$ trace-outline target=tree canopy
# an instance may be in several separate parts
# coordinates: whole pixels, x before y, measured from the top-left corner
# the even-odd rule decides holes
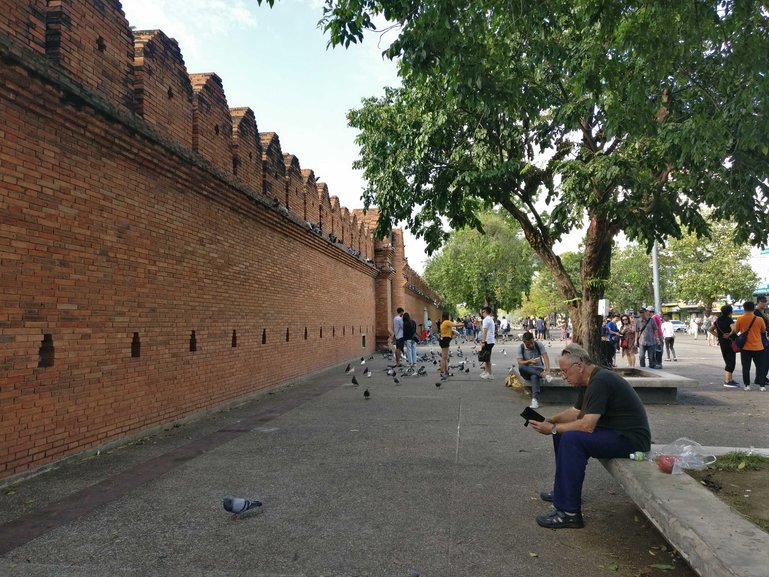
[[[528,292],[533,273],[536,269],[536,258],[527,243],[521,238],[520,227],[514,220],[494,212],[489,212],[478,215],[484,232],[468,228],[454,232],[440,252],[428,260],[424,273],[425,280],[451,303],[464,303],[466,307],[477,312],[485,305],[511,310],[520,305],[522,293]]]
[[[684,301],[703,303],[706,311],[710,311],[713,302],[724,297],[729,297],[734,301],[750,300],[759,278],[747,262],[751,249],[747,244],[737,245],[732,239],[732,227],[730,223],[719,222],[712,225],[712,234],[710,238],[699,238],[695,235],[688,235],[670,242],[664,251],[674,273],[670,275],[671,293]]]
[[[572,303],[576,337],[596,349],[595,309],[609,281],[612,242],[618,232],[646,246],[689,231],[708,235],[708,222],[701,214],[709,206],[715,219],[736,221],[735,241],[765,244],[768,236],[769,120],[769,12],[763,1],[699,0],[688,2],[613,0],[475,0],[467,4],[448,0],[327,0],[321,23],[333,46],[360,41],[378,14],[393,22],[396,36],[385,55],[399,60],[402,87],[387,90],[383,97],[369,100],[349,115],[350,124],[360,130],[361,158],[356,165],[366,176],[365,204],[379,206],[379,234],[403,221],[435,251],[445,239],[445,222],[455,229],[480,225],[479,214],[486,207],[501,206],[520,223],[524,236],[550,272],[564,299]],[[572,281],[552,247],[567,231],[587,222],[579,285]]]

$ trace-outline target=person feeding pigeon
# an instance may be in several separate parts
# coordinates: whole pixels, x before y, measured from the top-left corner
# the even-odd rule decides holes
[[[439,342],[441,350],[440,373],[442,378],[446,378],[453,375],[448,369],[449,348],[453,337],[454,329],[462,326],[462,323],[455,323],[450,320],[450,316],[448,311],[442,311],[442,319],[440,327],[440,331],[441,337]]]

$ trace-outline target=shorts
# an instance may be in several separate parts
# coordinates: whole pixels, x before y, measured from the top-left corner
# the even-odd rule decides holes
[[[489,351],[490,354],[495,344],[496,343],[485,343],[482,348]]]
[[[395,340],[396,348],[403,353],[405,340],[404,338],[400,338]]]
[[[439,342],[441,348],[449,348],[452,340],[452,337],[441,337],[440,342],[440,344]]]

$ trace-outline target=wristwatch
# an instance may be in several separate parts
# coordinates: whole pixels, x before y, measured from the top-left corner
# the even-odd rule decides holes
[[[557,433],[557,425],[555,424],[553,424],[553,427],[551,431],[551,434],[555,436]]]

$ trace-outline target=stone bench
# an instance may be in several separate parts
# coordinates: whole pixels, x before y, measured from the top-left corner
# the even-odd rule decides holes
[[[698,385],[698,381],[656,369],[634,369],[620,368],[615,371],[620,374],[631,384],[645,404],[660,404],[675,403],[677,399],[677,392],[679,387],[690,387]],[[552,382],[541,381],[540,402],[561,404],[574,402],[575,396],[573,388],[560,377],[558,371],[554,369]],[[530,389],[530,382],[523,380],[525,386]]]
[[[766,577],[769,573],[769,535],[737,513],[688,474],[674,475],[664,474],[653,461],[636,462],[629,459],[600,459],[603,466],[619,483],[627,494],[667,540],[673,545],[701,577]],[[736,451],[746,452],[750,449],[723,447],[705,447],[706,453],[718,455]],[[769,456],[769,449],[753,449],[754,453]],[[655,445],[652,449],[661,449],[663,445]]]

